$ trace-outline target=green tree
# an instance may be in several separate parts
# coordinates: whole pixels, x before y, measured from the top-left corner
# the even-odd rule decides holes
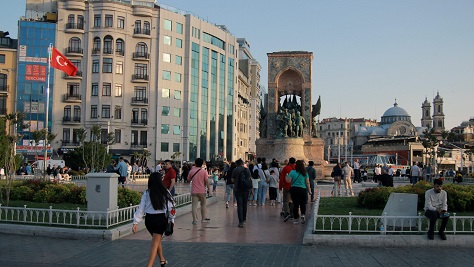
[[[76,148],[72,151],[65,154],[63,158],[68,166],[76,170],[83,169],[90,170],[94,170],[92,167],[99,169],[103,169],[110,163],[111,159],[111,155],[107,153],[105,146],[101,144],[97,144],[94,142],[90,141],[88,142],[83,142],[81,146]]]
[[[3,192],[5,192],[5,198],[6,206],[9,206],[10,194],[13,182],[13,178],[17,169],[21,163],[22,159],[21,159],[20,155],[16,155],[16,143],[22,139],[22,135],[15,133],[17,128],[25,129],[29,127],[29,125],[24,123],[25,115],[19,111],[14,113],[8,114],[2,119],[2,124],[0,128],[0,144],[1,164],[3,164],[6,178],[6,182],[1,184],[0,185],[0,200],[2,203],[4,199]],[[5,188],[1,188],[2,184]]]

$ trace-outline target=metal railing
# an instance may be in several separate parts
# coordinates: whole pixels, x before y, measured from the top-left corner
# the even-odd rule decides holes
[[[114,210],[108,210],[103,212],[99,211],[87,211],[78,209],[74,210],[61,210],[53,209],[51,205],[48,209],[29,208],[25,205],[24,207],[5,207],[0,204],[0,222],[8,222],[32,224],[82,227],[87,228],[109,228],[116,225],[131,222],[138,205],[131,206],[123,208],[118,208]],[[179,195],[174,197],[176,207],[190,204],[192,198],[190,193]]]
[[[427,232],[429,224],[429,220],[419,212],[417,216],[393,216],[383,215],[379,216],[359,215],[353,215],[350,211],[348,215],[319,215],[319,204],[321,197],[319,192],[313,208],[314,221],[313,228],[313,233],[323,232],[342,233],[377,233],[382,234],[391,233],[402,234],[413,233],[418,234]],[[456,216],[455,212],[449,219],[446,233],[474,233],[474,216]]]

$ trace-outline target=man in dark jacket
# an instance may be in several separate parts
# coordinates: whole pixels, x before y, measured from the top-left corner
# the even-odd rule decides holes
[[[234,195],[237,201],[237,210],[239,222],[238,227],[241,228],[243,227],[246,221],[247,209],[247,203],[249,195],[250,190],[243,189],[239,188],[239,184],[240,176],[242,172],[246,172],[249,178],[251,175],[249,169],[245,167],[242,159],[236,161],[237,167],[233,171],[232,175],[232,179],[234,182]]]
[[[308,165],[306,168],[309,178],[311,194],[311,202],[314,202],[314,191],[315,187],[316,171],[313,166],[314,166],[314,161],[309,161]]]

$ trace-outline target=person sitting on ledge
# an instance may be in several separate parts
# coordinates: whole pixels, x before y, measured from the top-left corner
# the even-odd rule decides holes
[[[427,190],[425,194],[425,206],[424,208],[425,212],[425,216],[430,219],[428,234],[428,240],[434,240],[434,228],[437,220],[439,217],[442,221],[439,230],[439,235],[442,240],[446,240],[445,230],[448,222],[449,217],[449,213],[447,211],[447,195],[446,191],[442,190],[442,186],[443,182],[441,179],[436,179],[432,182],[434,183],[434,188]]]

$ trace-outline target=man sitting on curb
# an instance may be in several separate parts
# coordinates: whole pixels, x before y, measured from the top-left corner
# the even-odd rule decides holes
[[[425,212],[425,216],[429,218],[430,222],[429,224],[428,237],[429,241],[434,239],[434,228],[437,220],[439,217],[442,221],[439,230],[439,235],[442,240],[446,240],[445,231],[449,217],[449,213],[447,211],[447,195],[446,191],[442,190],[442,183],[443,183],[441,179],[436,179],[432,182],[434,183],[434,188],[427,190],[425,194],[425,206],[424,208]]]

